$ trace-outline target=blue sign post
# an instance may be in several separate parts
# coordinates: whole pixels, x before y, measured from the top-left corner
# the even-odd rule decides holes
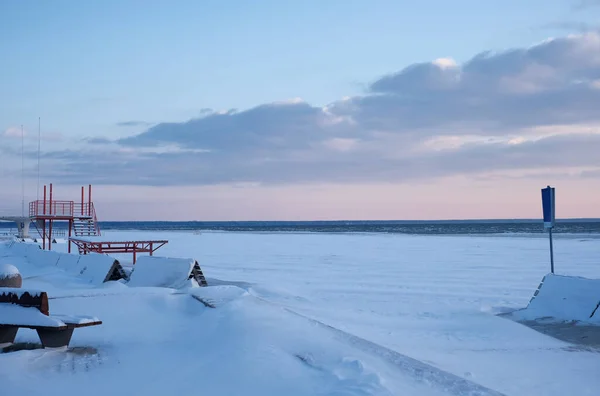
[[[555,224],[555,188],[548,186],[541,190],[542,196],[543,217],[544,227],[546,229],[548,229],[549,233],[550,251],[551,269],[551,273],[554,273],[553,245],[552,234],[552,230]]]

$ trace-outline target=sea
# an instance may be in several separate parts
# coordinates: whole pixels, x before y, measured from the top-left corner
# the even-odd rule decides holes
[[[536,219],[520,219],[518,220],[438,220],[410,221],[395,220],[385,221],[224,221],[220,222],[190,221],[167,222],[161,221],[113,221],[99,222],[100,230],[108,230],[177,231],[196,232],[218,231],[223,232],[287,232],[362,233],[390,233],[424,235],[532,234],[548,232],[544,229],[542,220]],[[600,234],[600,219],[565,219],[557,221],[552,233],[563,234]],[[6,234],[16,232],[15,223],[0,222],[0,233]],[[55,223],[55,230],[66,230],[66,223]]]

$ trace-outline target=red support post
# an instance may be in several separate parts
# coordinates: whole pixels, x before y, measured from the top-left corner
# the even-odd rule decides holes
[[[82,186],[81,189],[81,216],[83,216],[84,212],[84,186]]]
[[[51,250],[52,240],[52,231],[53,221],[51,218],[49,221],[49,226],[48,243],[48,250]]]
[[[136,262],[136,243],[134,243],[133,246],[133,264],[137,263]]]
[[[53,193],[52,184],[50,184],[50,188],[49,209],[49,214],[52,215],[52,203]]]
[[[89,188],[88,195],[88,216],[91,216],[91,211],[92,193],[92,185],[90,184],[88,188]]]
[[[52,230],[53,222],[51,218],[49,221],[48,246],[48,250],[51,250],[52,236]],[[52,215],[53,193],[52,183],[50,183],[50,189],[49,210],[49,214]]]
[[[43,194],[43,213],[45,216],[46,212],[46,185],[44,185]]]
[[[70,219],[69,221],[68,240],[68,253],[71,253],[71,240],[70,240],[72,232],[73,223],[73,219]]]
[[[46,244],[46,220],[44,219],[42,220],[43,226],[43,230],[42,234],[43,238],[43,250],[45,250]]]

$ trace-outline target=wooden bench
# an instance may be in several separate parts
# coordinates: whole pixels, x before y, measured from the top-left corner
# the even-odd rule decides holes
[[[42,344],[44,348],[54,348],[68,346],[75,328],[99,325],[103,323],[98,318],[83,316],[50,315],[48,297],[46,292],[15,288],[0,288],[0,344],[13,344],[19,328],[27,328],[36,330]]]

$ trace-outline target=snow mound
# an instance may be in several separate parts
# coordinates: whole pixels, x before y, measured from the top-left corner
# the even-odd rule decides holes
[[[545,319],[557,321],[574,321],[600,325],[600,279],[589,279],[581,277],[565,276],[552,274],[548,274],[543,279],[531,300],[526,308],[513,314],[515,318],[522,320],[534,320]]]
[[[25,307],[14,304],[0,304],[0,324],[5,325],[25,325],[32,326],[55,327],[60,327],[65,326],[65,323],[61,320],[52,316],[48,316],[44,314],[38,309],[34,307]]]
[[[12,243],[3,245],[3,249],[0,249],[0,258],[5,257],[25,258],[27,264],[25,269],[30,271],[30,275],[38,275],[40,268],[43,272],[61,270],[71,275],[75,275],[86,284],[99,285],[108,280],[117,280],[124,277],[124,272],[118,260],[105,254],[93,253],[86,255],[71,254],[62,252],[50,251],[41,249],[39,245],[31,243],[14,242]]]
[[[0,264],[0,279],[10,278],[14,278],[20,276],[20,272],[19,271],[14,265],[10,264]]]
[[[246,290],[234,285],[220,285],[214,286],[191,289],[190,294],[201,301],[213,307],[219,307],[229,303],[238,299],[241,297],[249,294]]]
[[[161,287],[178,289],[190,286],[194,287],[205,286],[206,282],[197,261],[189,258],[172,258],[152,256],[143,256],[138,259],[130,276],[129,286],[138,287]]]

